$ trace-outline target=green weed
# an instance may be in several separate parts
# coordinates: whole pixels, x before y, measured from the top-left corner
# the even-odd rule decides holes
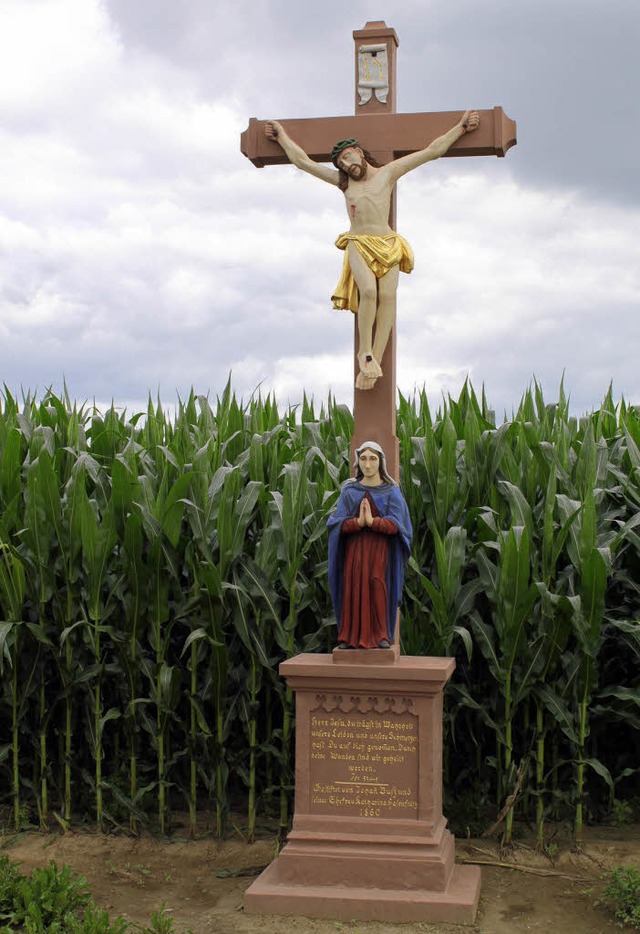
[[[610,876],[609,882],[605,890],[605,895],[613,902],[615,915],[617,919],[640,930],[640,868],[627,865],[621,865],[614,868]]]
[[[47,867],[34,869],[30,876],[23,875],[15,864],[5,855],[0,855],[0,929],[8,934],[98,934],[177,934],[173,920],[168,914],[169,910],[164,903],[159,910],[151,915],[149,926],[143,927],[128,921],[122,917],[111,919],[107,911],[100,908],[91,900],[85,877],[75,875],[68,864],[59,869],[53,860]]]
[[[627,801],[623,801],[615,798],[612,803],[611,821],[615,827],[623,827],[627,826],[633,822],[633,806]]]

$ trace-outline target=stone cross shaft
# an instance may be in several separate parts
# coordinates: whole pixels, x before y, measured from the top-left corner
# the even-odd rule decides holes
[[[314,161],[330,162],[331,149],[337,140],[354,137],[382,165],[402,156],[424,149],[430,142],[445,133],[460,119],[462,112],[447,112],[400,114],[396,112],[396,55],[398,43],[396,32],[382,21],[374,21],[353,32],[355,43],[355,116],[283,120],[287,132]],[[383,375],[369,391],[354,389],[354,435],[352,439],[352,453],[364,440],[375,440],[384,448],[390,475],[399,480],[399,448],[396,433],[396,344],[394,327],[381,362]],[[516,123],[505,115],[500,106],[489,110],[479,110],[480,126],[476,131],[460,138],[445,155],[452,157],[496,155],[503,156],[516,142]],[[258,167],[287,163],[287,157],[277,142],[268,139],[265,134],[265,122],[251,117],[248,127],[241,136],[241,152]],[[356,325],[354,345],[354,376],[358,371],[358,333]],[[390,226],[395,230],[395,195],[391,205]]]

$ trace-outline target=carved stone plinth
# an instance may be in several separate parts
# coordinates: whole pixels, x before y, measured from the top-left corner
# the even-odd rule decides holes
[[[280,855],[245,892],[245,907],[248,912],[328,918],[405,922],[418,921],[474,923],[480,891],[480,869],[454,865],[454,841],[442,813],[442,692],[456,665],[452,659],[400,657],[391,649],[376,663],[377,650],[319,655],[303,654],[282,664],[279,669],[296,694],[296,747],[295,810],[292,830]]]

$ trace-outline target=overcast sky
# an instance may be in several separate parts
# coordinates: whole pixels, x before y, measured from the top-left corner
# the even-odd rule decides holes
[[[151,391],[169,405],[189,392],[219,394],[231,370],[234,386],[246,399],[259,384],[283,402],[300,398],[303,387],[320,401],[330,388],[339,400],[352,404],[352,315],[331,311],[330,299],[343,260],[333,241],[348,225],[339,191],[286,165],[256,170],[240,153],[239,136],[250,118],[289,118],[353,114],[353,30],[381,18],[398,33],[398,111],[488,109],[500,103],[518,125],[518,145],[503,159],[444,159],[422,167],[399,182],[398,227],[417,255],[414,273],[400,278],[397,383],[405,394],[425,385],[435,404],[443,391],[457,395],[467,375],[500,415],[510,412],[535,376],[552,402],[563,374],[575,414],[598,406],[611,380],[616,397],[640,404],[640,186],[639,1],[631,0],[405,0],[302,3],[298,0],[0,0],[0,378],[11,390],[61,388],[64,377],[73,398],[140,409]]]

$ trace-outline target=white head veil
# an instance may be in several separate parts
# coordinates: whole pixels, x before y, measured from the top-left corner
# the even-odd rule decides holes
[[[370,450],[377,454],[379,458],[379,471],[381,479],[385,482],[395,484],[395,482],[390,476],[387,471],[385,454],[382,448],[377,442],[371,441],[363,441],[355,451],[355,461],[354,465],[356,472],[356,481],[362,480],[363,475],[359,467],[359,458],[364,450]]]

